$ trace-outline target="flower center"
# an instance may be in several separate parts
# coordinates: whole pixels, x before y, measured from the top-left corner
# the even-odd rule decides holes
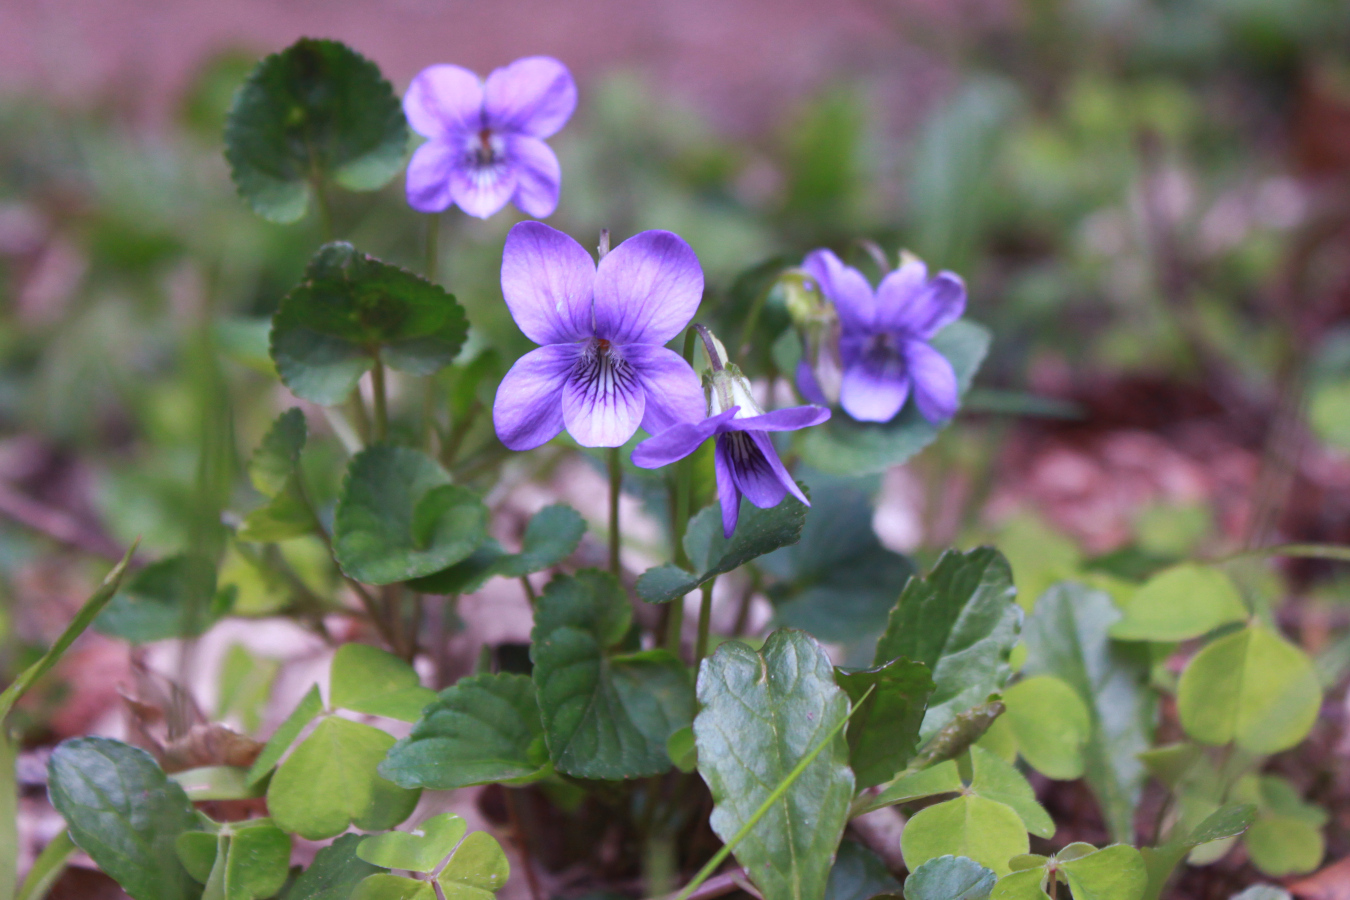
[[[489,128],[484,127],[477,133],[477,141],[471,145],[470,152],[473,164],[478,167],[490,167],[502,161],[504,157],[504,140]]]
[[[586,395],[594,402],[603,402],[619,393],[627,394],[637,389],[637,378],[631,364],[618,353],[616,347],[607,339],[591,338],[578,361],[572,376],[573,380],[583,386]]]

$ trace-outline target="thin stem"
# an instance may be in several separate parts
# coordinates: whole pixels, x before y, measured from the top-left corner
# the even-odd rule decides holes
[[[710,330],[705,326],[701,324],[694,324],[692,327],[696,330],[703,342],[707,354],[710,360],[711,366],[714,371],[720,371],[724,368],[718,352],[715,341]]]
[[[334,222],[330,203],[321,178],[316,177],[311,180],[311,186],[315,199],[315,204],[320,223],[322,239],[324,243],[332,242],[335,238]]]
[[[707,653],[710,633],[710,626],[713,586],[716,581],[716,577],[702,584],[701,590],[697,637],[694,665],[696,672]]]
[[[519,578],[531,608],[537,607],[537,595],[529,579],[528,575],[523,575]]]
[[[1350,546],[1322,544],[1286,544],[1268,547],[1249,549],[1213,559],[1208,562],[1216,563],[1256,557],[1277,556],[1320,559],[1350,562]]]
[[[370,443],[372,434],[370,420],[364,403],[359,384],[352,392],[347,402],[351,410],[351,417],[354,422],[357,433],[363,445]]]
[[[520,806],[519,789],[506,788],[507,808],[511,829],[520,854],[528,886],[532,900],[547,900],[547,896],[539,883],[532,860],[529,842],[523,823]]]
[[[668,604],[668,613],[666,621],[665,642],[666,649],[678,657],[682,648],[682,638],[684,615],[684,597],[678,597]]]
[[[377,354],[371,373],[372,379],[372,389],[375,423],[375,441],[383,441],[388,438],[387,390],[384,364]]]
[[[607,449],[607,460],[609,480],[609,567],[612,574],[617,578],[621,575],[620,548],[620,498],[622,475],[618,446]]]
[[[441,215],[434,213],[427,216],[426,240],[425,245],[425,275],[428,281],[433,282],[437,281],[440,244],[439,236]]]

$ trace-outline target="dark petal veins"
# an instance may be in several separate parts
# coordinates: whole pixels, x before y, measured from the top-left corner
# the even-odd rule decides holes
[[[621,446],[635,433],[645,411],[645,392],[632,365],[623,357],[621,349],[606,341],[594,340],[588,342],[570,375],[563,395],[563,412],[568,432],[583,446]]]
[[[718,448],[724,448],[729,468],[737,488],[757,507],[770,508],[780,503],[786,493],[786,489],[761,447],[748,432],[726,432],[718,436]]]
[[[728,452],[723,440],[719,437],[715,442],[714,457],[714,465],[719,501],[721,508],[725,537],[730,538],[734,532],[739,517],[740,493],[733,474]]]

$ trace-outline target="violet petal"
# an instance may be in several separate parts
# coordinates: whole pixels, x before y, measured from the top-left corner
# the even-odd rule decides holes
[[[517,132],[546,139],[561,129],[574,111],[577,100],[576,85],[568,69],[559,61],[549,57],[537,56],[519,59],[507,66],[493,71],[486,80],[484,109],[488,126],[501,131]]]
[[[834,305],[839,314],[841,323],[846,330],[871,327],[875,319],[876,302],[872,288],[859,270],[845,265],[833,252],[827,249],[819,249],[807,255],[802,266],[819,284],[822,292]]]
[[[588,447],[617,447],[625,443],[637,430],[644,414],[646,395],[635,370],[617,346],[604,347],[590,342],[579,358],[563,390],[563,416],[569,433],[580,445]]]
[[[772,442],[768,435],[763,432],[750,432],[750,437],[754,440],[780,484],[790,493],[806,506],[811,506],[810,502],[782,463]]]
[[[771,411],[758,416],[740,418],[728,423],[727,430],[750,431],[792,431],[820,424],[830,418],[830,410],[817,406],[800,406]]]
[[[565,383],[575,366],[581,348],[575,344],[558,344],[539,348],[524,355],[513,365],[499,385],[493,407],[493,419],[496,433],[504,445],[515,451],[528,450],[547,442],[564,428],[562,397]]]
[[[959,390],[956,375],[951,364],[943,355],[923,341],[910,341],[905,344],[904,351],[917,405],[921,414],[930,422],[935,423],[951,418],[959,407]]]
[[[735,482],[725,445],[726,437],[719,437],[715,444],[714,457],[714,468],[725,537],[730,538],[734,532],[739,518],[740,494]]]
[[[406,191],[408,204],[415,210],[425,213],[439,213],[449,208],[454,199],[451,184],[451,175],[457,163],[459,156],[452,144],[444,140],[431,140],[421,146],[413,153],[407,169]]]
[[[582,340],[591,334],[591,302],[595,269],[591,257],[575,240],[559,231],[537,222],[523,222],[514,226],[508,234],[503,251],[501,281],[503,296],[513,319],[527,337],[539,344],[564,343]]]
[[[429,138],[435,138],[446,134],[475,131],[481,128],[484,96],[482,83],[476,74],[459,66],[442,64],[428,67],[413,78],[403,99],[403,108],[409,124],[414,131]]]
[[[905,272],[912,266],[918,267],[919,273],[926,274],[922,263],[914,261],[887,276],[878,290],[877,328],[902,333],[926,340],[942,328],[959,318],[964,312],[966,297],[965,286],[958,276],[949,272],[941,272],[931,280],[899,277],[905,275],[914,276],[914,271]]]
[[[766,457],[754,434],[745,432],[731,432],[719,436],[718,446],[724,448],[728,465],[739,491],[754,505],[761,508],[771,508],[781,501],[787,492]]]
[[[877,365],[877,360],[864,356],[845,370],[841,387],[840,404],[851,417],[858,421],[889,422],[902,408],[908,396],[910,382],[901,365]],[[899,362],[898,355],[891,354],[894,359]]]
[[[798,391],[809,403],[824,405],[828,404],[828,400],[819,386],[813,370],[805,358],[798,361],[796,372],[796,383]]]
[[[517,186],[512,202],[525,213],[536,218],[543,218],[552,214],[557,207],[560,190],[561,171],[557,157],[542,140],[527,135],[513,134],[506,137],[506,152],[508,163],[515,167],[517,174]]]
[[[668,231],[644,231],[624,241],[601,260],[597,267],[594,312],[597,336],[619,343],[665,344],[686,327],[701,302],[704,280],[696,254],[682,238]]]
[[[487,164],[461,163],[451,170],[450,182],[455,202],[465,213],[485,220],[502,209],[515,193],[518,183],[517,170],[503,158]]]
[[[634,464],[642,468],[658,468],[682,459],[695,451],[706,440],[718,431],[721,426],[734,415],[738,407],[733,407],[716,416],[697,422],[684,422],[677,424],[638,444],[631,457]],[[652,400],[649,394],[648,403]]]
[[[655,435],[679,423],[697,421],[704,417],[706,404],[698,375],[680,355],[663,346],[647,344],[631,344],[623,347],[623,353],[634,368],[646,394],[646,405],[641,427],[650,434]]]

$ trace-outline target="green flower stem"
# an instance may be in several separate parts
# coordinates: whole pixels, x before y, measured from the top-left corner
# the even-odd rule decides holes
[[[707,653],[709,641],[712,598],[713,588],[717,578],[713,578],[705,582],[701,587],[700,605],[694,665],[696,671]],[[682,600],[676,600],[675,603],[682,604]]]
[[[428,281],[436,282],[438,275],[438,268],[440,245],[440,214],[434,213],[426,216],[425,267],[425,276]]]
[[[315,200],[315,204],[318,215],[323,243],[332,242],[335,238],[335,232],[333,216],[328,196],[321,177],[316,176],[311,181],[311,187]]]
[[[23,883],[14,895],[15,900],[40,900],[45,897],[55,882],[65,870],[69,861],[77,849],[68,832],[63,830],[53,838],[36,859]]]
[[[848,715],[835,725],[819,744],[801,759],[746,822],[717,852],[676,896],[673,900],[688,900],[703,882],[716,871],[734,849],[754,828],[767,813],[787,792],[795,781],[825,748],[838,736],[854,713],[861,707],[874,688],[870,687],[853,705]]]
[[[677,598],[666,605],[667,615],[665,626],[665,648],[678,657],[682,647],[682,636],[684,616],[684,605],[683,598]]]
[[[670,504],[671,510],[671,528],[674,563],[683,568],[689,568],[689,561],[683,542],[690,517],[693,460],[691,456],[675,462],[675,480]],[[665,624],[665,643],[668,650],[678,656],[681,650],[684,609],[682,600],[677,600],[667,605],[667,614]],[[698,332],[692,327],[686,331],[682,357],[692,365],[698,338]]]
[[[350,416],[355,426],[356,431],[363,445],[371,443],[371,424],[359,386],[351,394],[347,402],[350,408]]]
[[[609,480],[609,569],[616,578],[621,576],[620,546],[620,499],[622,476],[618,447],[611,447],[606,451]]]
[[[537,606],[537,595],[529,579],[528,575],[522,575],[520,579],[524,592],[532,609]]]
[[[375,439],[379,442],[386,441],[388,434],[387,391],[385,369],[382,362],[377,355],[371,372],[374,413]]]

